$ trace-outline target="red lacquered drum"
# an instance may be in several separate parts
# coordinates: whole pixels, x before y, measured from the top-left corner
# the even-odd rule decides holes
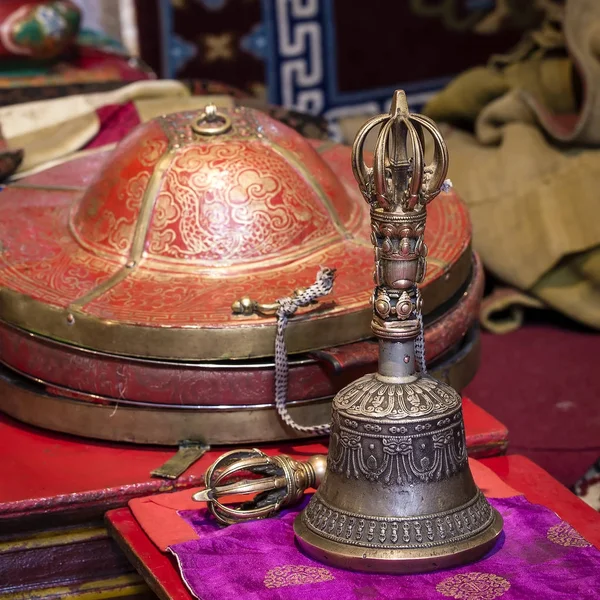
[[[214,443],[256,442],[290,438],[297,435],[280,422],[273,406],[273,361],[276,318],[262,314],[236,314],[231,307],[245,295],[264,307],[313,283],[320,265],[337,269],[333,292],[291,318],[285,335],[290,361],[289,409],[303,425],[327,422],[330,398],[350,379],[375,368],[377,352],[370,330],[373,259],[367,206],[354,183],[348,147],[308,141],[293,130],[253,109],[221,110],[217,126],[199,111],[168,115],[139,126],[113,151],[95,152],[8,185],[0,195],[3,218],[0,224],[0,360],[5,366],[0,375],[0,409],[24,421],[52,429],[103,439],[169,444],[192,438]],[[483,285],[482,267],[470,249],[471,229],[465,205],[451,192],[430,206],[425,238],[429,248],[427,277],[422,287],[428,363],[460,389],[476,371],[478,356],[476,321]]]

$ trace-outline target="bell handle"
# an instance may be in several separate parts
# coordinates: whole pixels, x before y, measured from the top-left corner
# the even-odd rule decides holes
[[[359,130],[355,138],[352,150],[352,169],[355,178],[363,195],[369,204],[373,201],[370,197],[371,187],[370,181],[372,176],[373,170],[367,166],[364,160],[364,146],[367,137],[371,130],[390,118],[386,113],[372,118]]]
[[[411,183],[409,188],[408,207],[411,211],[419,200],[419,194],[421,190],[424,158],[423,155],[424,152],[418,132],[410,120],[406,120],[406,123],[409,135],[408,136],[411,141],[411,149],[413,153],[413,166],[411,179]]]
[[[406,128],[407,134],[407,140],[410,145],[410,150],[412,157],[412,171],[406,197],[401,199],[400,204],[412,210],[419,200],[419,194],[421,186],[421,177],[423,161],[423,151],[418,132],[408,118],[398,116],[399,122],[391,118],[381,130],[377,139],[373,170],[375,188],[375,192],[380,202],[380,207],[387,211],[392,208],[394,203],[389,194],[394,194],[396,190],[388,190],[386,171],[389,165],[388,140],[393,127],[400,125]],[[398,165],[392,165],[393,169]]]
[[[428,203],[438,195],[441,187],[446,178],[448,169],[448,152],[446,144],[441,133],[431,119],[423,115],[413,114],[410,118],[417,123],[432,136],[434,144],[434,154],[432,163],[433,169],[433,174],[423,187],[421,194],[424,203]]]
[[[388,196],[386,171],[387,163],[386,159],[387,155],[387,141],[391,130],[395,123],[391,117],[380,130],[377,140],[372,170],[373,176],[374,189],[379,207],[389,210],[393,206],[392,202]]]

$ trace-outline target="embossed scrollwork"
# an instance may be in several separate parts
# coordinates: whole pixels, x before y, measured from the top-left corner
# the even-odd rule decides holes
[[[351,416],[372,416],[389,419],[402,419],[408,417],[420,417],[436,413],[440,414],[460,406],[460,396],[450,388],[445,389],[437,385],[435,380],[423,377],[413,383],[401,385],[388,384],[377,379],[376,374],[367,374],[346,388],[339,392],[334,401],[335,408]]]
[[[411,484],[417,482],[426,483],[454,475],[467,465],[467,457],[462,420],[442,420],[442,427],[434,421],[416,426],[410,435],[389,435],[391,430],[397,431],[397,427],[391,427],[386,431],[381,426],[376,433],[370,423],[363,424],[362,431],[349,430],[334,421],[329,452],[328,467],[331,472],[342,474],[349,479],[363,479],[386,486]]]
[[[452,541],[458,541],[485,529],[490,523],[493,517],[492,509],[480,491],[470,502],[453,510],[421,517],[407,518],[374,517],[332,509],[317,493],[311,500],[302,518],[309,528],[323,536],[336,542],[372,548],[391,549],[409,549],[436,546]],[[343,527],[335,526],[343,521]]]

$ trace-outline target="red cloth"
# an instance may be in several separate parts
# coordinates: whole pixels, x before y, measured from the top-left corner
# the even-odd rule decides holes
[[[140,118],[135,105],[132,101],[124,104],[107,105],[95,110],[100,120],[100,130],[93,140],[87,144],[86,149],[95,148],[114,143],[118,143],[120,141],[141,122]]]

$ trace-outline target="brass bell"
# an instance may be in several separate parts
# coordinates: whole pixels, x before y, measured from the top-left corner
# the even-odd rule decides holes
[[[294,523],[297,541],[312,558],[343,568],[388,573],[422,572],[465,563],[483,556],[493,545],[502,530],[502,519],[475,484],[468,464],[460,394],[426,374],[422,330],[421,301],[418,286],[425,274],[427,248],[424,242],[427,204],[439,194],[446,181],[448,158],[445,142],[435,124],[425,116],[409,113],[404,91],[395,91],[389,115],[374,116],[358,133],[353,146],[353,169],[361,191],[369,204],[375,259],[372,330],[379,340],[379,372],[363,376],[339,392],[333,400],[331,434],[326,473],[316,493]],[[362,152],[368,134],[376,127],[380,127],[374,151],[372,169],[366,166]],[[431,137],[433,154],[430,165],[424,162],[425,136]]]
[[[220,524],[226,525],[273,516],[280,510],[299,501],[307,489],[319,487],[325,470],[326,460],[323,455],[313,455],[305,461],[297,461],[286,455],[269,456],[257,449],[240,449],[223,454],[210,466],[205,475],[205,489],[192,495],[193,500],[207,503],[210,511]],[[245,502],[234,504],[225,504],[225,498],[249,496]]]

